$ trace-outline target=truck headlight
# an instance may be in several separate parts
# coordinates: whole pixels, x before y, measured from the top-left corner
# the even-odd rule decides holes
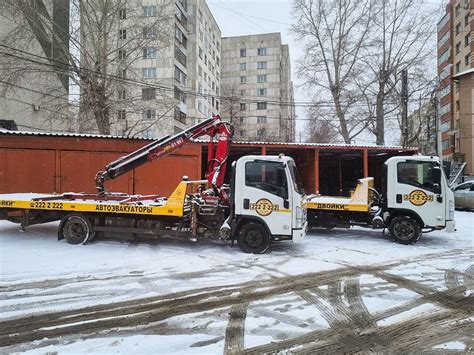
[[[296,223],[295,228],[300,229],[303,227],[305,219],[306,219],[306,210],[298,206],[296,208]]]

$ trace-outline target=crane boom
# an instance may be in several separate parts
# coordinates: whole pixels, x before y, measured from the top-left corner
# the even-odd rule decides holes
[[[209,144],[207,177],[209,182],[213,187],[218,188],[222,185],[224,177],[225,169],[229,152],[229,148],[233,133],[233,127],[228,123],[222,121],[219,115],[213,115],[213,116],[175,135],[169,135],[159,139],[139,149],[108,164],[103,171],[98,172],[95,179],[96,183],[96,188],[99,194],[105,194],[106,190],[104,186],[105,181],[114,179],[136,168],[145,164],[162,158],[181,148],[194,139],[207,135],[211,137]],[[219,139],[217,149],[214,149],[213,137],[219,134]]]

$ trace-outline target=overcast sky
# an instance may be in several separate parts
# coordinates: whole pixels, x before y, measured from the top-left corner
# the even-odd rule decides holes
[[[290,27],[293,20],[291,16],[292,8],[292,0],[255,0],[251,1],[243,0],[207,0],[207,3],[211,10],[222,32],[222,37],[262,33],[277,32],[281,32],[284,43],[289,44],[292,67],[292,78],[295,88],[295,101],[307,101],[311,99],[302,89],[298,87],[301,82],[297,77],[296,72],[297,60],[302,54],[302,49],[294,39],[290,31]],[[297,122],[297,132],[301,132],[304,128],[305,122],[304,112],[301,108],[297,108],[297,114],[299,119]],[[445,1],[441,0],[427,0],[425,6],[440,8]],[[371,136],[367,136],[359,138],[358,143],[373,143],[374,141]],[[433,19],[433,26],[435,26],[442,14],[440,10],[440,16]],[[391,144],[398,142],[394,141],[386,143]]]

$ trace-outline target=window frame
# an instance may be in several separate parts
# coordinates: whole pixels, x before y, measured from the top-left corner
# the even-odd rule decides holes
[[[420,173],[418,169],[419,166],[427,166],[433,169],[437,167],[436,163],[425,161],[408,161],[397,162],[397,183],[399,184],[412,186],[416,188],[426,190],[435,193],[439,193],[434,186],[435,181],[428,181],[430,180],[420,182],[419,180],[420,176],[419,175]],[[405,175],[400,172],[403,166],[407,165],[411,165],[415,167],[416,171],[416,179],[411,179],[410,181],[410,176]],[[422,172],[423,175],[422,178],[425,179],[425,174],[428,175],[428,169],[425,173],[424,169]],[[431,179],[433,179],[433,174],[431,174]]]
[[[287,172],[284,164],[280,162],[272,161],[255,160],[253,161],[249,161],[245,163],[244,172],[244,182],[246,187],[255,188],[281,198],[284,200],[287,200],[289,196],[289,184]],[[249,181],[249,177],[252,176],[248,170],[251,165],[257,165],[257,170],[260,164],[260,181]],[[271,172],[270,167],[275,169],[275,179],[276,180],[272,181],[268,178],[271,176]],[[285,181],[278,181],[278,171],[282,171]],[[265,183],[266,181],[268,186],[265,190]],[[270,184],[269,181],[270,181],[275,184]]]

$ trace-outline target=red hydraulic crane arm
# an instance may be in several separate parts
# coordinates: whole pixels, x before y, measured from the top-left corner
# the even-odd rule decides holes
[[[211,136],[211,140],[209,146],[213,148],[208,155],[208,164],[213,166],[208,168],[208,180],[213,186],[217,188],[221,186],[224,178],[226,162],[229,151],[230,141],[233,134],[233,128],[229,123],[223,122],[218,114],[213,116],[173,136],[167,136],[157,140],[133,152],[110,163],[106,167],[104,171],[100,171],[96,176],[96,187],[100,195],[106,192],[104,185],[105,181],[114,179],[142,165],[162,158],[181,148],[194,139],[207,135]],[[217,148],[214,154],[213,137],[219,134],[219,140]]]

